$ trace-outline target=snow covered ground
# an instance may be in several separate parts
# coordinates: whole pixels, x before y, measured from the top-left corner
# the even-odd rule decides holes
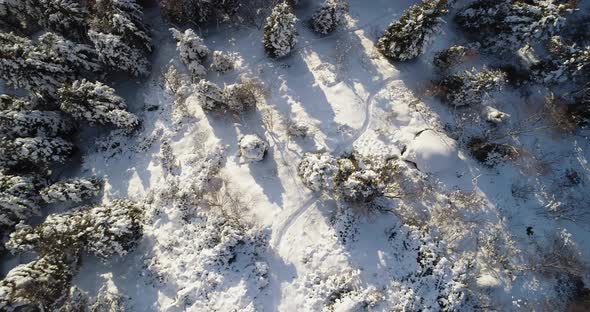
[[[133,137],[110,136],[98,138],[101,149],[87,151],[80,174],[106,177],[104,201],[123,198],[148,201],[145,234],[136,250],[124,258],[106,264],[92,258],[86,258],[73,283],[93,294],[107,281],[128,297],[131,311],[437,311],[441,306],[451,310],[492,309],[503,311],[548,309],[562,300],[560,290],[573,285],[542,270],[531,269],[546,252],[581,252],[580,259],[590,259],[588,227],[578,212],[562,217],[545,213],[549,207],[560,205],[557,186],[565,184],[566,169],[578,171],[581,183],[559,189],[582,206],[590,172],[588,137],[545,131],[523,131],[517,136],[525,157],[489,169],[469,156],[460,133],[477,133],[477,107],[467,112],[454,110],[417,92],[431,76],[431,54],[455,39],[456,35],[448,28],[418,62],[393,65],[373,50],[378,34],[415,1],[351,0],[347,25],[333,35],[318,38],[304,23],[298,23],[299,42],[290,57],[274,61],[265,56],[261,43],[262,34],[258,29],[202,29],[208,48],[232,53],[240,58],[235,69],[225,74],[209,73],[206,78],[220,85],[235,83],[240,76],[262,80],[267,92],[266,103],[241,116],[205,113],[190,96],[182,109],[165,89],[162,74],[171,63],[180,67],[174,39],[155,11],[145,17],[152,24],[155,48],[151,77],[138,85],[120,81],[115,87],[126,98],[132,111],[143,117],[143,129]],[[408,196],[381,200],[382,210],[347,206],[307,189],[297,174],[297,166],[305,152],[328,152],[337,156],[351,151],[370,157],[398,157],[405,166],[400,181],[412,184],[402,188]],[[497,96],[496,108],[511,115],[505,129],[518,129],[531,114],[527,108],[515,105],[515,95],[508,92]],[[262,162],[246,162],[239,154],[239,137],[252,134],[264,139],[270,147]],[[287,136],[289,124],[305,124],[311,129],[307,137]],[[304,22],[312,11],[309,3],[295,12]],[[449,131],[448,125],[467,118],[463,128]],[[200,204],[203,196],[210,197],[208,208]],[[475,298],[488,298],[488,308],[482,305]],[[216,182],[222,190],[210,190]]]

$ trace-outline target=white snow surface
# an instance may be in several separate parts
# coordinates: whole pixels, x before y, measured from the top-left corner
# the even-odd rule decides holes
[[[552,203],[549,192],[527,200],[512,197],[514,184],[539,189],[551,179],[538,158],[531,157],[517,163],[487,168],[472,159],[456,140],[446,135],[443,126],[453,116],[448,106],[419,98],[409,88],[425,78],[420,76],[423,64],[397,66],[374,54],[375,29],[383,30],[416,0],[350,0],[350,13],[345,24],[331,36],[319,37],[303,24],[298,22],[299,41],[289,57],[274,61],[265,55],[259,29],[212,27],[201,35],[209,48],[241,57],[235,69],[225,74],[208,73],[206,79],[222,86],[236,83],[240,76],[259,79],[267,89],[266,103],[257,104],[257,109],[239,116],[205,112],[191,96],[181,108],[165,90],[160,75],[169,64],[180,64],[174,39],[155,11],[145,15],[153,26],[155,50],[151,77],[139,85],[121,82],[116,87],[126,99],[131,111],[143,119],[141,132],[128,137],[116,133],[96,140],[103,149],[85,151],[82,172],[105,178],[104,201],[121,198],[147,202],[144,235],[138,247],[125,257],[106,263],[88,256],[73,283],[95,296],[104,283],[104,275],[108,273],[119,292],[128,297],[131,311],[364,311],[438,311],[442,305],[461,311],[474,310],[465,294],[477,292],[489,297],[498,311],[536,310],[544,300],[559,300],[555,279],[525,269],[510,273],[508,269],[527,265],[526,254],[543,248],[558,229],[567,229],[583,260],[590,256],[590,237],[584,224],[545,216],[538,208]],[[384,198],[380,204],[390,207],[392,212],[369,212],[329,200],[307,188],[297,174],[297,166],[305,153],[327,152],[337,157],[350,152],[380,159],[399,158],[409,163],[405,175],[417,181],[404,199]],[[569,167],[578,168],[582,175],[582,189],[588,181],[588,144],[585,138],[551,133],[542,137],[522,136],[522,142],[532,153],[552,147],[550,159],[561,159],[551,167],[555,176]],[[221,208],[200,204],[222,176],[227,182],[226,186],[241,204],[228,204],[240,218],[238,223]],[[239,139],[246,134],[257,136],[269,145],[264,160],[244,163]],[[424,57],[425,63],[437,47],[447,46],[453,35],[447,28]],[[288,136],[289,124],[294,120],[309,127],[306,137]],[[504,104],[496,108],[514,118],[524,117],[522,109]],[[300,20],[306,20],[314,11],[304,7],[295,11]],[[426,224],[403,224],[422,215],[429,216]],[[501,262],[499,255],[515,255],[509,263]],[[527,235],[526,227],[534,228],[534,236]],[[492,252],[480,246],[495,244]],[[164,144],[172,148],[164,153]]]

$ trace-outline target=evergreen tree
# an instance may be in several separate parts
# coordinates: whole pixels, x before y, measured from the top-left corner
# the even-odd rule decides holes
[[[270,57],[277,58],[283,57],[289,54],[295,46],[297,42],[297,32],[295,26],[297,19],[293,12],[291,7],[286,3],[281,3],[274,7],[271,15],[267,18],[266,23],[263,29],[263,42],[265,50]]]
[[[60,112],[56,111],[22,110],[5,110],[0,112],[0,137],[16,138],[19,137],[56,137],[71,134],[73,130],[73,125],[70,120]]]
[[[202,63],[208,55],[210,51],[205,45],[203,39],[198,36],[193,30],[189,28],[183,32],[178,31],[177,29],[171,28],[172,35],[177,41],[177,49],[179,52],[181,61],[186,65],[193,78],[196,80],[203,78],[206,74],[206,70]]]
[[[6,245],[13,252],[29,251],[33,250],[42,255],[62,255],[76,257],[85,252],[106,259],[116,255],[123,256],[134,246],[142,234],[142,211],[140,206],[132,202],[124,200],[117,200],[111,203],[86,209],[80,208],[65,213],[49,215],[42,224],[32,227],[23,225],[10,235],[10,239]]]
[[[149,30],[143,22],[143,12],[140,5],[137,4],[135,0],[96,0],[92,10],[95,17],[91,23],[91,29],[88,34],[90,39],[93,43],[101,61],[113,70],[119,70],[127,72],[135,76],[146,75],[149,71],[148,67],[149,63],[146,56],[152,50]]]
[[[221,73],[225,73],[229,71],[234,69],[234,58],[229,54],[225,53],[221,51],[214,51],[212,55],[212,60],[211,69]]]
[[[229,85],[224,88],[224,102],[228,110],[234,112],[239,113],[247,110],[256,106],[257,102],[256,94],[255,94],[253,89],[249,85],[242,83],[238,83],[236,84]]]
[[[215,1],[207,0],[159,0],[160,7],[165,18],[170,21],[176,23],[187,23],[194,22],[198,23],[213,22],[220,22],[228,20],[237,12],[241,4],[239,0],[219,0]]]
[[[78,39],[85,38],[86,27],[86,21],[89,14],[85,7],[80,4],[79,1],[71,0],[4,0],[4,5],[8,11],[14,14],[21,24],[26,25],[31,23],[35,23],[49,30],[57,32],[67,37],[72,37]]]
[[[51,306],[63,295],[66,293],[75,270],[65,261],[59,257],[46,256],[29,263],[20,265],[12,269],[0,283],[0,311],[12,312],[23,311],[49,311]]]
[[[93,124],[98,124],[102,125],[111,124],[117,127],[132,130],[139,126],[139,119],[134,115],[126,111],[127,107],[124,99],[115,94],[115,90],[99,82],[91,82],[84,80],[77,80],[59,89],[58,93],[61,110],[78,120],[85,120]]]
[[[526,45],[530,45],[538,40],[544,41],[560,31],[564,24],[566,14],[572,12],[572,4],[557,0],[502,1],[492,0],[477,0],[463,9],[455,16],[455,20],[461,29],[478,39],[484,49],[492,53],[499,53],[514,52]]]
[[[506,83],[507,77],[505,73],[499,70],[485,70],[478,72],[471,70],[444,78],[436,83],[437,87],[437,94],[442,101],[450,105],[457,106],[473,105],[481,102],[488,93],[497,90],[502,89]]]
[[[31,138],[20,138],[12,139],[0,138],[0,167],[10,168],[15,167],[23,168],[31,165],[36,166],[41,166],[46,165],[52,162],[63,162],[74,152],[74,146],[70,143],[60,138],[52,138],[35,137]]]
[[[535,69],[541,76],[545,82],[552,81],[560,81],[578,79],[590,79],[590,46],[583,47],[579,47],[575,45],[566,43],[561,37],[555,36],[547,43],[547,48],[553,58],[539,64]]]
[[[395,61],[406,61],[411,60],[422,54],[427,46],[432,40],[434,35],[440,31],[441,17],[447,14],[447,0],[424,0],[424,1],[411,7],[403,13],[399,21],[393,22],[389,27],[385,33],[379,40],[376,45],[379,52],[389,59]]]
[[[313,14],[311,21],[312,29],[319,34],[326,35],[336,30],[339,25],[344,21],[344,15],[348,12],[349,8],[348,0],[326,0],[322,6]]]
[[[83,70],[94,71],[99,68],[95,60],[95,56],[91,48],[85,45],[72,43],[54,34],[48,33],[40,37],[39,42],[35,43],[26,38],[17,36],[11,33],[0,33],[0,78],[4,79],[11,86],[27,89],[40,95],[47,95],[52,96],[60,85],[69,79],[75,79]]]
[[[452,46],[444,50],[437,52],[434,57],[433,62],[434,66],[439,70],[444,72],[459,64],[463,62],[470,57],[478,53],[473,49],[463,46]]]
[[[26,99],[16,97],[5,94],[0,94],[0,111],[9,110],[21,111],[26,110],[32,110],[37,109],[39,105],[33,101]]]
[[[40,215],[40,209],[39,205],[40,199],[37,190],[43,185],[39,179],[31,176],[21,176],[11,175],[0,170],[0,235],[11,230],[13,226],[22,221],[27,221],[34,216]]]
[[[82,178],[77,178],[58,182],[42,189],[40,194],[44,201],[48,203],[63,202],[69,201],[76,202],[81,202],[86,199],[91,198],[99,194],[102,187],[102,181],[95,178],[88,179]]]

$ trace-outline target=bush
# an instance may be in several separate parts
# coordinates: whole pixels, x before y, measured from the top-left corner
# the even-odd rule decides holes
[[[463,106],[479,104],[489,92],[503,88],[507,81],[506,74],[500,70],[486,70],[478,72],[473,70],[454,75],[449,76],[435,83],[436,87],[435,94],[444,102],[450,105],[457,106]]]
[[[268,150],[268,144],[256,135],[245,135],[239,140],[240,155],[242,159],[248,162],[255,162],[263,160]]]
[[[224,95],[222,89],[215,84],[206,80],[201,80],[196,86],[196,90],[198,101],[200,105],[204,110],[208,110],[210,111],[223,108],[226,106],[224,100]]]
[[[501,162],[517,158],[520,154],[516,148],[510,145],[506,144],[502,144],[490,142],[483,138],[475,137],[470,140],[467,145],[468,149],[475,159],[484,164],[491,167]]]
[[[433,35],[439,32],[440,22],[441,17],[447,14],[447,0],[424,0],[423,2],[411,7],[403,13],[399,21],[392,23],[384,34],[379,40],[376,45],[379,52],[389,59],[395,61],[406,61],[411,60],[423,53],[426,47],[433,40]]]
[[[433,60],[433,63],[436,68],[441,71],[446,71],[459,64],[465,61],[469,58],[477,54],[476,50],[463,46],[452,46],[436,53]]]
[[[333,190],[336,185],[336,177],[338,176],[339,170],[338,160],[332,156],[326,153],[306,153],[303,157],[298,166],[298,174],[301,178],[305,186],[316,192]]]
[[[223,91],[224,95],[224,101],[226,106],[227,104],[227,109],[233,112],[239,113],[247,110],[256,106],[257,102],[257,97],[254,91],[249,84],[239,83],[226,86]]]
[[[286,3],[282,3],[275,6],[271,14],[267,19],[263,31],[264,35],[263,42],[265,50],[270,57],[275,58],[279,58],[284,57],[290,53],[297,43],[297,32],[295,28],[295,24],[297,19],[293,12],[291,7]]]
[[[226,72],[234,69],[234,60],[232,56],[223,52],[219,51],[214,51],[213,54],[211,68],[216,71],[221,73],[225,73]]]
[[[203,39],[198,36],[192,29],[188,29],[183,32],[181,32],[173,28],[170,28],[173,36],[177,42],[177,50],[179,51],[181,60],[188,69],[194,79],[197,80],[206,76],[206,69],[202,64],[208,55],[210,50],[205,45]]]

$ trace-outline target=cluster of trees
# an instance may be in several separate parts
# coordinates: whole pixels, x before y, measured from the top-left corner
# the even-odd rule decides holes
[[[55,309],[53,304],[68,291],[68,286],[79,264],[78,260],[82,253],[95,255],[105,259],[114,255],[124,255],[141,235],[141,211],[136,204],[124,200],[89,208],[79,207],[61,214],[50,214],[41,225],[33,227],[27,225],[33,216],[43,216],[43,205],[54,203],[79,204],[96,197],[102,190],[102,180],[95,178],[73,178],[60,181],[55,174],[55,166],[68,162],[77,151],[76,144],[78,129],[85,126],[115,127],[130,133],[140,126],[139,118],[128,111],[125,100],[116,94],[115,90],[97,80],[115,72],[125,73],[133,77],[146,75],[149,71],[148,55],[152,49],[149,31],[143,20],[142,7],[134,0],[102,0],[90,1],[68,0],[2,0],[0,4],[0,77],[12,90],[25,96],[0,95],[0,247],[15,253],[26,252],[39,256],[33,262],[17,266],[0,283],[0,311]],[[28,36],[40,31],[41,35],[32,39]]]

